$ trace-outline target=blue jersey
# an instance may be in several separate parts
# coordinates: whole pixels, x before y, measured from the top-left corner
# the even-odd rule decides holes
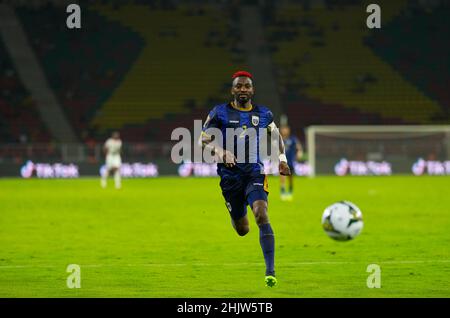
[[[287,161],[289,166],[292,167],[294,162],[296,161],[297,147],[298,143],[299,145],[299,141],[295,136],[291,136],[286,139],[283,140],[285,146],[285,150]]]
[[[242,176],[259,174],[264,173],[263,165],[261,161],[259,150],[260,136],[260,128],[266,129],[273,121],[273,114],[268,108],[260,105],[253,105],[252,109],[248,111],[239,110],[232,107],[230,103],[216,105],[209,114],[203,127],[203,131],[209,128],[217,128],[221,130],[223,137],[223,147],[238,157],[237,149],[240,147],[245,147],[245,162],[238,162],[233,168],[228,168],[222,163],[218,163],[217,170],[220,177],[228,176]],[[226,129],[231,128],[236,129],[241,128],[245,130],[251,127],[255,128],[256,134],[242,138],[238,136],[234,136],[234,149],[227,149],[227,140]],[[248,138],[256,138],[251,142]]]

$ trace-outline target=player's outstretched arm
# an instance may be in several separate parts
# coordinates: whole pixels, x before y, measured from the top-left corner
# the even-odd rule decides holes
[[[225,163],[226,167],[230,167],[229,168],[233,167],[236,163],[236,157],[231,152],[224,149],[220,147],[213,142],[212,137],[204,132],[202,132],[199,142],[202,148],[203,149],[207,149],[213,153],[217,158],[219,162]]]
[[[279,168],[279,173],[282,175],[290,175],[291,173],[290,169],[287,163],[287,157],[286,159],[285,148],[284,143],[280,133],[279,132],[278,128],[274,122],[272,122],[269,126],[269,134],[273,134],[278,137],[279,151],[279,161],[280,159]]]

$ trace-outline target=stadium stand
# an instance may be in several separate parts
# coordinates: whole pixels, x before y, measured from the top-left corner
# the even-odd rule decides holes
[[[124,139],[131,141],[167,141],[174,127],[192,127],[193,119],[204,119],[207,110],[216,103],[229,98],[229,74],[240,68],[247,68],[239,23],[239,2],[234,1],[226,4],[189,4],[185,2],[125,0],[113,5],[108,1],[91,1],[83,4],[83,29],[68,31],[65,25],[66,11],[44,1],[38,6],[28,6],[24,0],[16,9],[36,54],[69,120],[83,141],[103,140],[112,129],[120,129]],[[437,41],[436,38],[448,33],[447,11],[437,10],[411,9],[410,1],[394,1],[383,4],[383,27],[379,30],[368,30],[363,19],[358,19],[362,1],[324,1],[324,7],[266,1],[266,7],[262,9],[267,40],[275,66],[274,73],[285,111],[297,132],[312,124],[411,124],[449,123],[448,63],[449,49],[448,41]],[[10,133],[2,116],[2,138],[12,141],[18,140],[19,132]],[[46,140],[50,138],[44,129],[36,129],[42,136],[33,136],[34,140]],[[7,108],[2,98],[2,113]]]
[[[48,142],[52,139],[48,131],[42,121],[32,98],[21,82],[3,42],[0,41],[0,111],[0,141],[6,143],[12,142],[26,144],[30,142]]]
[[[443,40],[450,34],[450,25],[447,20],[450,15],[450,8],[447,4],[447,7],[443,7],[426,9],[419,6],[409,8],[400,16],[384,27],[381,32],[376,32],[367,39],[367,43],[377,55],[387,62],[399,73],[411,82],[427,96],[437,102],[441,108],[441,112],[432,117],[434,123],[448,123],[450,119],[450,94],[448,89],[450,82],[450,41]]]
[[[32,45],[44,69],[50,84],[54,90],[71,123],[82,139],[86,140],[91,130],[90,123],[91,119],[120,83],[124,75],[128,70],[138,55],[143,46],[143,42],[138,35],[116,22],[110,21],[87,6],[83,9],[82,30],[67,30],[65,22],[67,16],[64,10],[49,3],[38,7],[20,6],[15,9],[23,24]]]
[[[102,129],[147,124],[150,129],[158,131],[158,120],[167,119],[181,115],[189,115],[196,109],[211,106],[211,94],[220,94],[224,84],[224,74],[229,74],[235,69],[230,52],[227,48],[226,25],[220,18],[221,11],[208,7],[192,8],[180,6],[177,10],[150,10],[147,6],[129,5],[115,9],[111,6],[99,6],[95,8],[111,20],[118,21],[138,33],[145,39],[146,45],[130,71],[109,100],[105,103],[93,122]],[[161,125],[168,125],[166,120]],[[134,131],[143,129],[138,127]]]
[[[239,37],[233,28],[237,27],[222,17],[228,13],[214,6],[173,6],[168,2],[123,1],[125,4],[114,5],[101,3],[84,5],[82,30],[69,32],[65,27],[65,12],[51,4],[36,8],[20,6],[17,10],[37,54],[41,61],[49,80],[73,125],[83,140],[102,139],[113,129],[120,129],[124,138],[135,141],[166,140],[170,134],[165,133],[180,123],[192,125],[192,118],[204,118],[204,111],[199,114],[198,109],[208,108],[228,94],[228,88],[224,82],[224,74],[230,74],[236,70],[238,64],[243,64],[242,53],[237,44]],[[168,128],[167,119],[172,119]]]
[[[310,124],[368,124],[415,123],[426,124],[433,123],[435,116],[441,111],[438,103],[424,94],[421,90],[399,74],[390,64],[378,55],[365,43],[365,39],[375,32],[385,33],[390,31],[370,31],[355,10],[361,10],[361,4],[331,5],[326,8],[310,8],[292,5],[279,8],[273,20],[268,22],[267,31],[272,47],[272,54],[277,67],[277,77],[287,114],[303,127]],[[405,10],[406,1],[383,2],[383,26],[394,20]]]

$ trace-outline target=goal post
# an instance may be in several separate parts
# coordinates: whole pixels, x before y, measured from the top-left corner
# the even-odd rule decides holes
[[[394,174],[398,173],[403,174],[414,173],[414,165],[418,163],[426,169],[428,162],[441,163],[443,167],[435,169],[443,170],[444,174],[450,174],[450,157],[450,125],[340,125],[338,126],[309,126],[306,130],[306,139],[311,178],[322,174],[353,175]]]

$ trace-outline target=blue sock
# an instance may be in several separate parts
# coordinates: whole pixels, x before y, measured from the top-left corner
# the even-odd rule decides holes
[[[266,265],[266,275],[275,275],[274,266],[274,254],[275,250],[274,241],[274,234],[272,229],[270,223],[266,223],[268,224],[263,224],[259,225],[260,231],[260,242],[264,257]]]

